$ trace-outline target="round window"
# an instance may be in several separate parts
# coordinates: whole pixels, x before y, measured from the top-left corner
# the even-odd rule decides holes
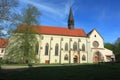
[[[96,41],[95,42],[94,40],[93,45],[96,49],[99,45],[100,44]]]

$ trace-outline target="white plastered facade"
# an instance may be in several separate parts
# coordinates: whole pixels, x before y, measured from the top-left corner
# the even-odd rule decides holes
[[[41,36],[37,35],[39,42],[39,48],[38,55],[39,63],[91,63],[95,62],[94,59],[94,54],[97,52],[101,53],[102,57],[105,60],[101,60],[104,62],[108,62],[112,60],[108,60],[107,57],[108,56],[115,59],[115,57],[112,51],[109,50],[104,48],[104,41],[100,34],[94,29],[87,37],[79,37],[69,36],[55,35],[41,34]],[[57,43],[58,47],[58,55],[55,55],[55,47]],[[93,44],[94,41],[96,41],[100,44],[99,45],[98,47],[94,47]],[[46,55],[45,56],[46,44],[49,46],[48,49],[48,54]],[[74,43],[78,44],[77,45],[77,49],[75,51],[73,48]],[[65,50],[65,44],[68,44],[68,50]],[[85,46],[85,50],[82,49],[83,44]],[[67,59],[65,59],[65,56],[67,56]],[[97,62],[99,62],[98,60]]]
[[[38,40],[39,46],[37,58],[39,60],[36,62],[41,63],[51,64],[54,63],[58,63],[62,64],[67,63],[76,63],[80,64],[82,63],[86,63],[101,62],[101,61],[104,62],[109,62],[113,60],[115,61],[115,56],[112,51],[105,48],[104,47],[104,41],[102,37],[98,32],[96,29],[94,29],[85,37],[80,37],[70,36],[56,35],[42,34],[38,34],[36,35]],[[96,58],[96,60],[93,59],[95,59],[94,55],[96,55],[94,54],[99,52],[102,56],[102,60],[100,60]],[[55,47],[57,43],[58,47],[58,55],[55,55]],[[93,42],[94,42],[97,41],[99,45],[97,46],[99,47],[95,47],[93,46]],[[9,42],[14,41],[14,36],[11,36],[9,40]],[[77,46],[75,50],[74,51],[73,45],[76,43]],[[48,46],[48,51],[46,56],[46,54],[46,43]],[[69,49],[65,50],[65,45],[68,44],[68,48]],[[0,52],[1,52],[2,49],[0,47]],[[83,46],[84,44],[84,48],[83,50]],[[0,53],[3,55],[5,54]],[[66,56],[67,58],[64,57]]]
[[[0,48],[0,57],[1,59],[4,58],[5,48]]]
[[[104,40],[101,35],[100,35],[96,29],[92,30],[92,31],[88,36],[88,37],[90,41],[90,47],[92,55],[91,56],[93,57],[91,57],[93,60],[91,61],[96,62],[94,61],[94,55],[99,52],[101,56],[102,60],[99,61],[102,62],[106,62],[115,61],[115,56],[112,51],[105,48],[104,47]],[[94,43],[96,40],[99,44],[99,46],[98,47],[94,47]],[[106,58],[109,57],[109,59]],[[98,56],[99,58],[99,55]]]

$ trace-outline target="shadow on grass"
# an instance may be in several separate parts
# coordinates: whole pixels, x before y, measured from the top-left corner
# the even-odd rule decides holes
[[[16,69],[11,69],[7,70],[3,69],[0,71],[0,76],[1,80],[120,80],[120,75],[119,77],[120,71],[120,64],[93,64],[77,65],[66,65],[66,64],[63,66],[45,66],[28,68]]]

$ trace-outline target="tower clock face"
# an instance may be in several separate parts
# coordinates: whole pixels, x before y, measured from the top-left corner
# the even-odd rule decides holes
[[[96,41],[95,42],[94,40],[93,45],[96,49],[99,45],[100,44]]]

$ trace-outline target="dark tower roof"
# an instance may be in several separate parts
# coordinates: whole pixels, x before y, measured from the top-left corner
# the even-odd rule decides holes
[[[72,30],[73,28],[74,30],[74,19],[72,11],[72,8],[70,8],[69,16],[68,21],[68,28]]]

